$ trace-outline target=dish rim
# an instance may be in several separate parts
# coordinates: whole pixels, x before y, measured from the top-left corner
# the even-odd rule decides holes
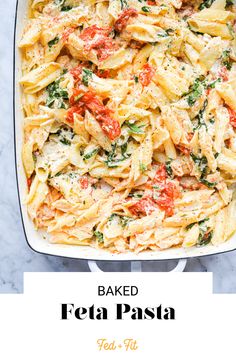
[[[192,259],[224,254],[235,251],[236,247],[231,249],[212,252],[206,254],[192,255],[188,255],[181,257],[175,257],[159,259],[154,257],[154,259],[150,258],[148,260],[148,251],[145,252],[147,259],[131,259],[127,258],[123,259],[115,259],[116,255],[110,254],[108,255],[112,258],[114,255],[114,259],[105,259],[93,257],[93,258],[78,256],[79,257],[74,257],[67,255],[63,255],[51,252],[52,253],[45,252],[34,247],[32,245],[29,241],[28,235],[26,231],[22,208],[22,202],[20,193],[19,178],[19,173],[17,163],[17,153],[16,130],[16,115],[17,117],[16,108],[16,84],[17,86],[16,77],[16,38],[17,32],[18,18],[19,0],[16,0],[15,13],[14,20],[13,55],[13,102],[13,126],[14,148],[14,155],[15,173],[17,192],[17,197],[19,205],[20,217],[23,231],[26,242],[31,250],[39,254],[46,256],[52,256],[76,260],[94,261],[103,262],[133,262],[137,261],[146,262],[156,261],[154,262],[168,261],[186,259]],[[81,247],[79,246],[73,246],[76,247]]]

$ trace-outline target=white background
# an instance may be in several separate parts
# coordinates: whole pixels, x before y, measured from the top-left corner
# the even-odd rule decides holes
[[[21,353],[28,354],[40,354],[44,353],[61,354],[69,353],[90,354],[99,353],[97,342],[98,338],[103,338],[120,343],[126,338],[133,338],[137,341],[139,349],[133,353],[145,354],[170,353],[194,354],[219,353],[235,354],[235,337],[236,295],[212,295],[212,278],[210,273],[195,274],[187,273],[159,274],[149,273],[115,273],[96,274],[74,273],[27,273],[25,277],[25,295],[0,295],[0,314],[1,352],[5,354]],[[145,307],[155,307],[162,303],[164,307],[173,306],[176,312],[176,321],[147,320],[137,321],[127,319],[122,321],[113,320],[101,321],[85,320],[81,321],[74,319],[64,321],[60,320],[61,312],[61,303],[73,303],[78,306],[106,306],[110,312],[111,318],[114,311],[114,303],[127,303],[134,306]],[[97,297],[97,285],[136,285],[139,289],[139,295],[134,297]],[[118,349],[113,353],[125,353],[125,349]]]

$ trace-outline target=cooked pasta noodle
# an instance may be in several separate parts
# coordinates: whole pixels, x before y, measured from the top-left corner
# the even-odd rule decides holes
[[[23,161],[28,183],[28,194],[26,199],[29,214],[38,229],[46,231],[50,242],[74,245],[83,245],[106,249],[112,252],[140,252],[146,250],[163,250],[172,247],[184,247],[203,246],[210,243],[217,245],[228,240],[236,230],[236,205],[234,189],[236,178],[236,60],[235,6],[224,0],[187,2],[179,0],[57,0],[37,1],[30,1],[30,16],[19,44],[22,55],[22,77],[20,81],[23,93],[22,105],[25,114],[24,131]]]

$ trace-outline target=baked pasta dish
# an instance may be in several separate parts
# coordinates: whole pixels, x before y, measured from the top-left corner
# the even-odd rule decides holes
[[[61,244],[84,245],[106,249],[111,252],[139,252],[145,250],[162,250],[174,247],[188,247],[220,244],[232,236],[236,228],[236,203],[234,195],[234,184],[236,180],[236,44],[235,21],[236,7],[231,0],[210,0],[198,1],[164,0],[34,0],[29,3],[29,17],[19,44],[22,54],[22,106],[24,113],[24,134],[23,161],[28,183],[27,203],[29,215],[38,230],[43,230],[49,242]]]

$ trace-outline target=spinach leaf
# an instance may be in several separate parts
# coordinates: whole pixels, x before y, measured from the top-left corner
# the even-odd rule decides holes
[[[122,228],[125,228],[128,224],[130,221],[134,220],[133,218],[121,215],[114,213],[112,214],[111,215],[108,220],[110,223],[114,218],[118,218],[118,222],[121,224]]]
[[[128,197],[135,198],[142,198],[143,196],[143,192],[141,191],[135,191],[137,192],[133,191],[135,192],[130,192],[128,196]]]
[[[125,7],[129,7],[128,6],[127,0],[120,0],[121,5],[121,9],[122,11]]]
[[[213,231],[209,232],[200,232],[198,240],[197,245],[202,246],[209,244],[209,243],[211,240],[213,235]]]
[[[210,242],[213,235],[213,231],[209,232],[209,228],[207,227],[206,223],[209,219],[210,218],[206,218],[198,222],[199,228],[199,237],[197,243],[197,245],[201,246],[206,245]],[[187,226],[186,229],[187,230],[191,229],[196,223],[192,223]]]
[[[59,140],[62,144],[67,145],[71,145],[71,141],[69,141],[66,137],[62,136]]]
[[[229,49],[227,49],[223,51],[221,59],[222,63],[227,69],[227,70],[231,70],[233,63],[230,57],[231,50]]]
[[[140,171],[143,173],[147,170],[147,166],[140,162],[139,167],[140,167]]]
[[[91,70],[84,68],[83,67],[82,76],[82,81],[85,86],[88,86],[89,82],[89,79],[93,77],[92,76],[93,72]]]
[[[93,234],[97,239],[99,243],[105,242],[104,241],[104,236],[102,232],[98,231],[94,231]]]
[[[91,152],[84,155],[83,158],[84,162],[86,160],[88,160],[92,157],[94,156],[99,152],[100,148],[97,148],[91,151]]]
[[[146,125],[142,125],[138,126],[134,123],[131,123],[127,121],[127,122],[124,123],[129,127],[130,131],[131,132],[135,134],[144,134],[144,131],[141,129],[139,129],[143,127]]]
[[[58,6],[63,6],[65,2],[65,0],[54,0],[54,4]]]
[[[165,163],[166,171],[169,177],[172,178],[173,178],[173,171],[171,166],[172,160],[170,160]]]
[[[205,80],[201,78],[197,78],[191,87],[190,86],[190,91],[186,94],[182,95],[184,96],[188,95],[187,100],[189,106],[192,107],[195,103],[201,96],[205,87]]]
[[[150,12],[151,12],[151,8],[147,6],[143,6],[141,9],[142,11],[147,13]]]
[[[200,180],[199,181],[203,184],[205,185],[209,188],[214,188],[217,184],[217,182],[210,182],[204,178],[200,178]]]
[[[215,0],[205,0],[200,4],[199,9],[200,10],[204,10],[202,9],[208,8],[212,5]]]
[[[71,10],[73,7],[71,6],[62,6],[61,9],[62,12],[66,12]]]
[[[48,42],[48,45],[50,49],[59,42],[59,37],[58,36],[56,37],[52,40]]]
[[[201,157],[199,157],[195,155],[192,153],[190,153],[190,155],[194,162],[197,166],[202,175],[202,178],[206,175],[208,166],[207,160],[205,156]]]
[[[203,107],[199,112],[197,116],[195,117],[197,121],[197,125],[195,126],[193,130],[195,131],[195,130],[199,129],[203,126],[205,126],[207,129],[206,123],[204,119],[204,113],[206,108],[208,104],[208,100],[205,100],[203,106]]]
[[[121,162],[129,158],[132,155],[126,153],[127,149],[127,143],[123,144],[120,148],[122,156],[121,158],[117,158],[117,145],[118,144],[114,143],[112,145],[112,150],[108,152],[106,152],[107,158],[108,159],[104,161],[108,168],[114,168],[119,166],[119,162]]]
[[[215,88],[215,85],[223,80],[220,79],[222,78],[217,78],[217,79],[208,84],[207,88]]]
[[[230,6],[234,5],[234,1],[232,0],[226,0],[226,8]]]
[[[65,110],[66,106],[64,100],[68,100],[69,99],[67,90],[63,88],[61,88],[59,84],[61,79],[58,79],[46,87],[46,89],[48,96],[48,97],[46,101],[46,105],[49,107],[51,107],[55,104],[53,103],[57,103],[57,108],[64,108]]]

